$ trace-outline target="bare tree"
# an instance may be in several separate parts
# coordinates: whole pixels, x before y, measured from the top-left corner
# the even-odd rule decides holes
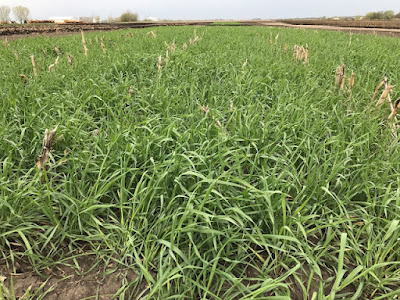
[[[8,21],[9,19],[9,15],[11,10],[9,6],[0,6],[0,21]]]
[[[17,7],[13,7],[12,12],[13,10],[13,14],[17,20],[21,23],[23,23],[28,20],[30,11],[29,12],[29,8],[22,6],[15,6]]]

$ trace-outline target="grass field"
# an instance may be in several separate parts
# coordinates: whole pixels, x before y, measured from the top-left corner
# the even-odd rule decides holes
[[[104,33],[105,55],[100,44],[101,33],[86,33],[88,56],[84,56],[80,35],[58,38],[43,37],[19,40],[0,45],[1,82],[0,149],[0,240],[1,257],[0,290],[5,298],[16,299],[11,276],[5,270],[16,273],[16,263],[29,266],[46,281],[46,270],[69,265],[79,273],[81,257],[94,257],[104,268],[105,275],[112,273],[106,266],[137,273],[135,280],[122,279],[115,298],[181,299],[395,299],[400,293],[400,194],[398,170],[400,165],[399,140],[393,137],[387,118],[390,112],[387,104],[377,109],[371,99],[375,88],[385,75],[393,85],[400,82],[400,62],[396,53],[400,44],[398,39],[361,35],[350,36],[345,33],[260,27],[200,27],[195,29],[200,41],[190,46],[189,39],[194,39],[194,27],[169,27]],[[345,92],[335,92],[335,69],[343,63],[356,73],[354,90],[350,99]],[[54,129],[58,125],[57,140],[52,148],[47,170],[36,168],[36,161],[41,152],[45,129]],[[310,46],[309,65],[296,62],[292,54],[293,45]],[[55,43],[63,52],[52,73],[47,68],[56,60]],[[43,287],[37,291],[28,290],[26,298],[46,296]],[[165,41],[170,45],[175,41],[177,51],[170,50],[167,63]],[[37,78],[33,73],[30,55],[35,55],[37,66]],[[74,64],[68,65],[67,52],[73,56]],[[162,54],[162,67],[158,70],[158,56]],[[155,30],[156,39],[146,33]],[[23,73],[29,81],[20,80]]]

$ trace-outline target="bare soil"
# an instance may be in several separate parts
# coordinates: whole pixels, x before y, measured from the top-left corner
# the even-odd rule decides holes
[[[0,276],[4,281],[5,287],[12,293],[14,293],[16,299],[23,299],[24,295],[45,295],[44,300],[53,300],[60,299],[77,300],[86,298],[106,300],[112,298],[124,284],[131,283],[137,279],[136,273],[130,269],[117,267],[116,263],[111,263],[107,265],[100,261],[96,260],[95,256],[86,255],[82,257],[76,258],[76,261],[71,260],[64,264],[55,266],[51,269],[43,270],[41,276],[33,270],[30,263],[25,261],[20,261],[16,262],[13,268],[3,260],[0,263]],[[145,286],[140,286],[127,297],[130,299],[145,289]],[[7,299],[7,293],[3,289],[0,299]]]
[[[209,25],[213,23],[212,21],[194,21],[186,22],[162,22],[122,23],[100,24],[37,24],[15,25],[0,25],[0,39],[6,39],[10,40],[20,38],[37,36],[41,35],[52,36],[62,36],[80,32],[81,31],[107,31],[131,28],[142,28],[158,26],[173,26],[196,25]]]

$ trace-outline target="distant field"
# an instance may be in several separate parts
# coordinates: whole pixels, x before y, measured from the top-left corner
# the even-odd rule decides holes
[[[217,26],[237,26],[244,25],[240,22],[215,22],[210,25]]]
[[[390,20],[384,20],[380,21],[376,20],[342,20],[320,19],[287,19],[282,21],[289,24],[300,25],[324,25],[331,26],[350,27],[373,28],[400,29],[400,19]]]
[[[400,83],[400,61],[395,54],[400,41],[391,38],[335,32],[261,27],[228,27],[161,27],[85,34],[88,56],[84,55],[81,36],[32,38],[0,43],[1,89],[0,120],[0,292],[3,298],[46,299],[77,299],[96,296],[137,299],[392,299],[400,295],[400,196],[398,171],[400,166],[399,139],[394,136],[387,103],[377,109],[371,99],[375,89],[385,75],[396,86]],[[346,86],[352,70],[356,73],[353,93],[335,91],[335,69],[343,63],[347,68]],[[43,155],[44,131],[58,126],[48,161],[38,170],[36,163],[39,155]],[[296,45],[310,46],[309,64],[295,61],[292,48]],[[31,55],[35,57],[37,76],[33,72]],[[391,95],[393,100],[399,96],[397,86]]]

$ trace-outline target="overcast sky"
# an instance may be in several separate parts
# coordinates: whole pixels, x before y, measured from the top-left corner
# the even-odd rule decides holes
[[[23,5],[29,7],[32,19],[45,19],[51,16],[100,16],[104,19],[110,16],[116,17],[128,9],[139,14],[139,18],[154,17],[162,19],[246,19],[261,18],[265,19],[305,17],[340,16],[363,15],[370,11],[387,10],[391,9],[400,12],[400,0],[394,0],[195,0],[113,0],[109,1],[99,0],[0,0],[0,5]]]

